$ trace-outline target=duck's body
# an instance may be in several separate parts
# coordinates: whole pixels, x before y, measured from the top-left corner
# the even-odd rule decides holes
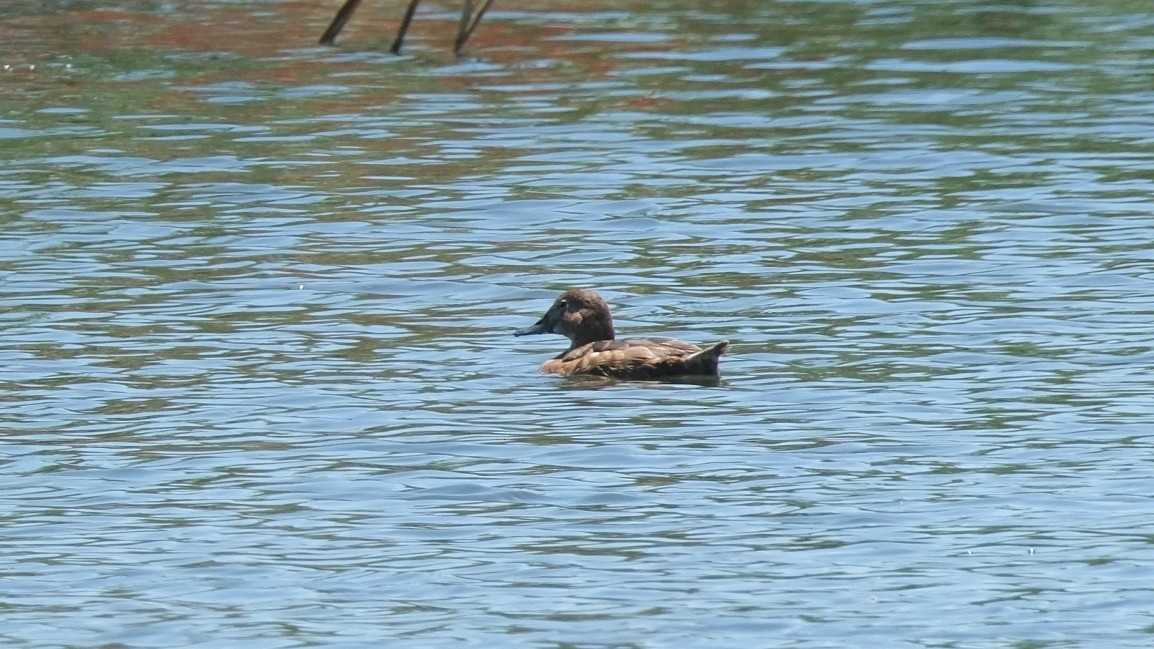
[[[583,289],[571,289],[560,296],[542,318],[535,325],[516,331],[515,335],[554,333],[568,337],[572,344],[564,353],[542,364],[541,372],[562,375],[592,375],[623,379],[651,379],[682,375],[717,376],[720,357],[728,348],[728,341],[721,341],[705,349],[685,342],[667,338],[638,338],[616,339],[611,316],[607,305],[595,292]]]

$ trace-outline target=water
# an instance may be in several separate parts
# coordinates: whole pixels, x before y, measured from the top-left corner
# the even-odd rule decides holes
[[[1150,11],[1135,3],[811,2],[498,2],[460,60],[450,56],[454,6],[424,8],[400,58],[386,53],[400,5],[367,2],[333,49],[312,46],[339,2],[14,2],[0,21],[0,234],[2,583],[0,638],[10,647],[748,647],[1149,647],[1154,470],[1145,452],[1153,421],[1151,223]],[[620,332],[733,342],[720,385],[572,381],[537,375],[538,364],[565,347],[559,337],[512,338],[569,285],[595,287],[611,301]]]

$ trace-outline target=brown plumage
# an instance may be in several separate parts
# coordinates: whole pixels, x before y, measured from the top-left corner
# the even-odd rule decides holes
[[[696,375],[717,376],[720,357],[728,348],[728,341],[721,341],[706,349],[670,338],[638,338],[616,339],[610,311],[603,299],[593,291],[582,289],[570,289],[560,296],[537,323],[515,332],[516,336],[547,333],[565,335],[572,343],[567,351],[541,365],[541,372],[568,376],[578,374],[595,375],[623,379],[650,379],[681,375]]]

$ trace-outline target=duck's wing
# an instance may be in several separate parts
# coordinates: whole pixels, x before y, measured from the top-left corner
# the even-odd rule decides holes
[[[590,343],[569,351],[559,357],[546,362],[542,369],[547,372],[566,375],[587,374],[623,378],[652,378],[677,374],[702,373],[693,361],[703,350],[698,346],[668,338],[631,338]],[[711,373],[716,373],[716,362],[714,360]]]
[[[701,351],[701,347],[673,339],[665,338],[630,338],[594,342],[570,350],[561,356],[559,360],[568,361],[581,359],[600,360],[607,360],[622,358],[644,359],[656,356],[681,356]]]

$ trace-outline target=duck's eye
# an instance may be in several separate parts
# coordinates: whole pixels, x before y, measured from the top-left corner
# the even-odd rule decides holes
[[[558,306],[562,308],[563,309],[568,307],[568,301],[564,299],[559,299],[557,302]]]

